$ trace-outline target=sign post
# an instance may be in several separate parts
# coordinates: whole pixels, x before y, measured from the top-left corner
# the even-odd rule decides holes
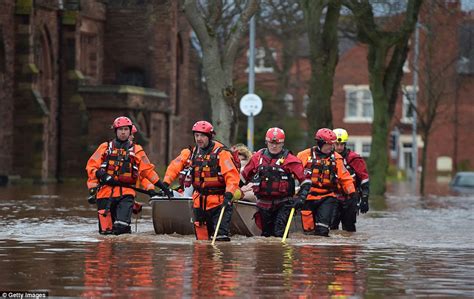
[[[247,146],[252,153],[254,150],[254,146],[253,142],[254,136],[254,116],[258,115],[261,112],[263,105],[261,98],[257,94],[250,93],[243,96],[240,101],[239,105],[240,109],[244,115],[248,116],[247,142]]]

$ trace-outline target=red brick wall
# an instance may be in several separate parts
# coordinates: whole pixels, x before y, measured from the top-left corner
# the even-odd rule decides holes
[[[0,2],[0,108],[0,127],[2,128],[0,131],[0,160],[0,175],[6,175],[10,173],[12,165],[11,163],[13,152],[12,146],[13,142],[13,78],[14,56],[14,20],[13,16],[14,4],[14,0],[6,0]]]

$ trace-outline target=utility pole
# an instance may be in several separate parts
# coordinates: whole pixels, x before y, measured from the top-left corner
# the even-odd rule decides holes
[[[417,179],[418,157],[417,134],[417,103],[418,81],[418,71],[419,49],[419,28],[421,25],[417,22],[415,30],[414,60],[413,64],[414,68],[413,81],[413,91],[412,104],[413,108],[412,137],[412,181],[414,189],[416,191]]]
[[[256,29],[255,20],[255,16],[253,16],[250,21],[249,40],[249,66],[248,89],[248,94],[254,94],[255,84],[255,33]],[[254,150],[254,114],[252,113],[248,116],[247,137],[247,146],[251,152],[255,151]]]

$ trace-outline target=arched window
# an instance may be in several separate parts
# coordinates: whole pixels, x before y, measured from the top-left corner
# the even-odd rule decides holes
[[[43,27],[43,30],[39,30],[35,35],[34,44],[34,62],[39,72],[34,82],[35,89],[39,91],[46,104],[48,109],[50,108],[51,97],[53,93],[53,64],[53,57],[52,48],[47,29]]]

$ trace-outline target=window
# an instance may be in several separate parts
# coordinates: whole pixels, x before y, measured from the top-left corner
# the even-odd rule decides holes
[[[272,59],[276,61],[276,50],[273,48],[269,49],[270,52],[272,57],[267,57],[266,55],[265,48],[261,47],[255,49],[255,73],[271,73],[273,72]],[[247,51],[247,58],[249,55],[249,51]],[[247,71],[248,73],[248,68]]]
[[[364,157],[368,157],[370,154],[371,147],[371,143],[369,143],[363,142],[362,145],[362,149],[360,153],[361,156]]]
[[[347,85],[343,87],[346,92],[346,99],[345,122],[371,122],[373,117],[373,105],[371,93],[367,85]]]
[[[366,158],[370,156],[371,144],[371,136],[352,136],[352,134],[349,138],[349,142],[347,142],[346,147],[353,151],[357,152],[361,157]]]
[[[301,114],[302,117],[307,117],[308,108],[309,104],[309,100],[310,100],[308,95],[306,93],[303,98],[303,112]]]
[[[294,99],[292,95],[290,94],[286,94],[284,97],[284,101],[286,109],[288,113],[288,115],[293,115],[294,111]]]
[[[89,77],[89,79],[98,79],[98,61],[97,52],[97,36],[95,35],[82,32],[80,38],[80,69],[85,76]]]
[[[346,147],[353,151],[355,150],[355,144],[352,142],[347,142],[346,145]]]
[[[413,121],[413,116],[414,110],[412,104],[414,97],[414,91],[413,86],[405,86],[402,88],[403,98],[402,116],[401,121],[404,123],[409,123]]]

